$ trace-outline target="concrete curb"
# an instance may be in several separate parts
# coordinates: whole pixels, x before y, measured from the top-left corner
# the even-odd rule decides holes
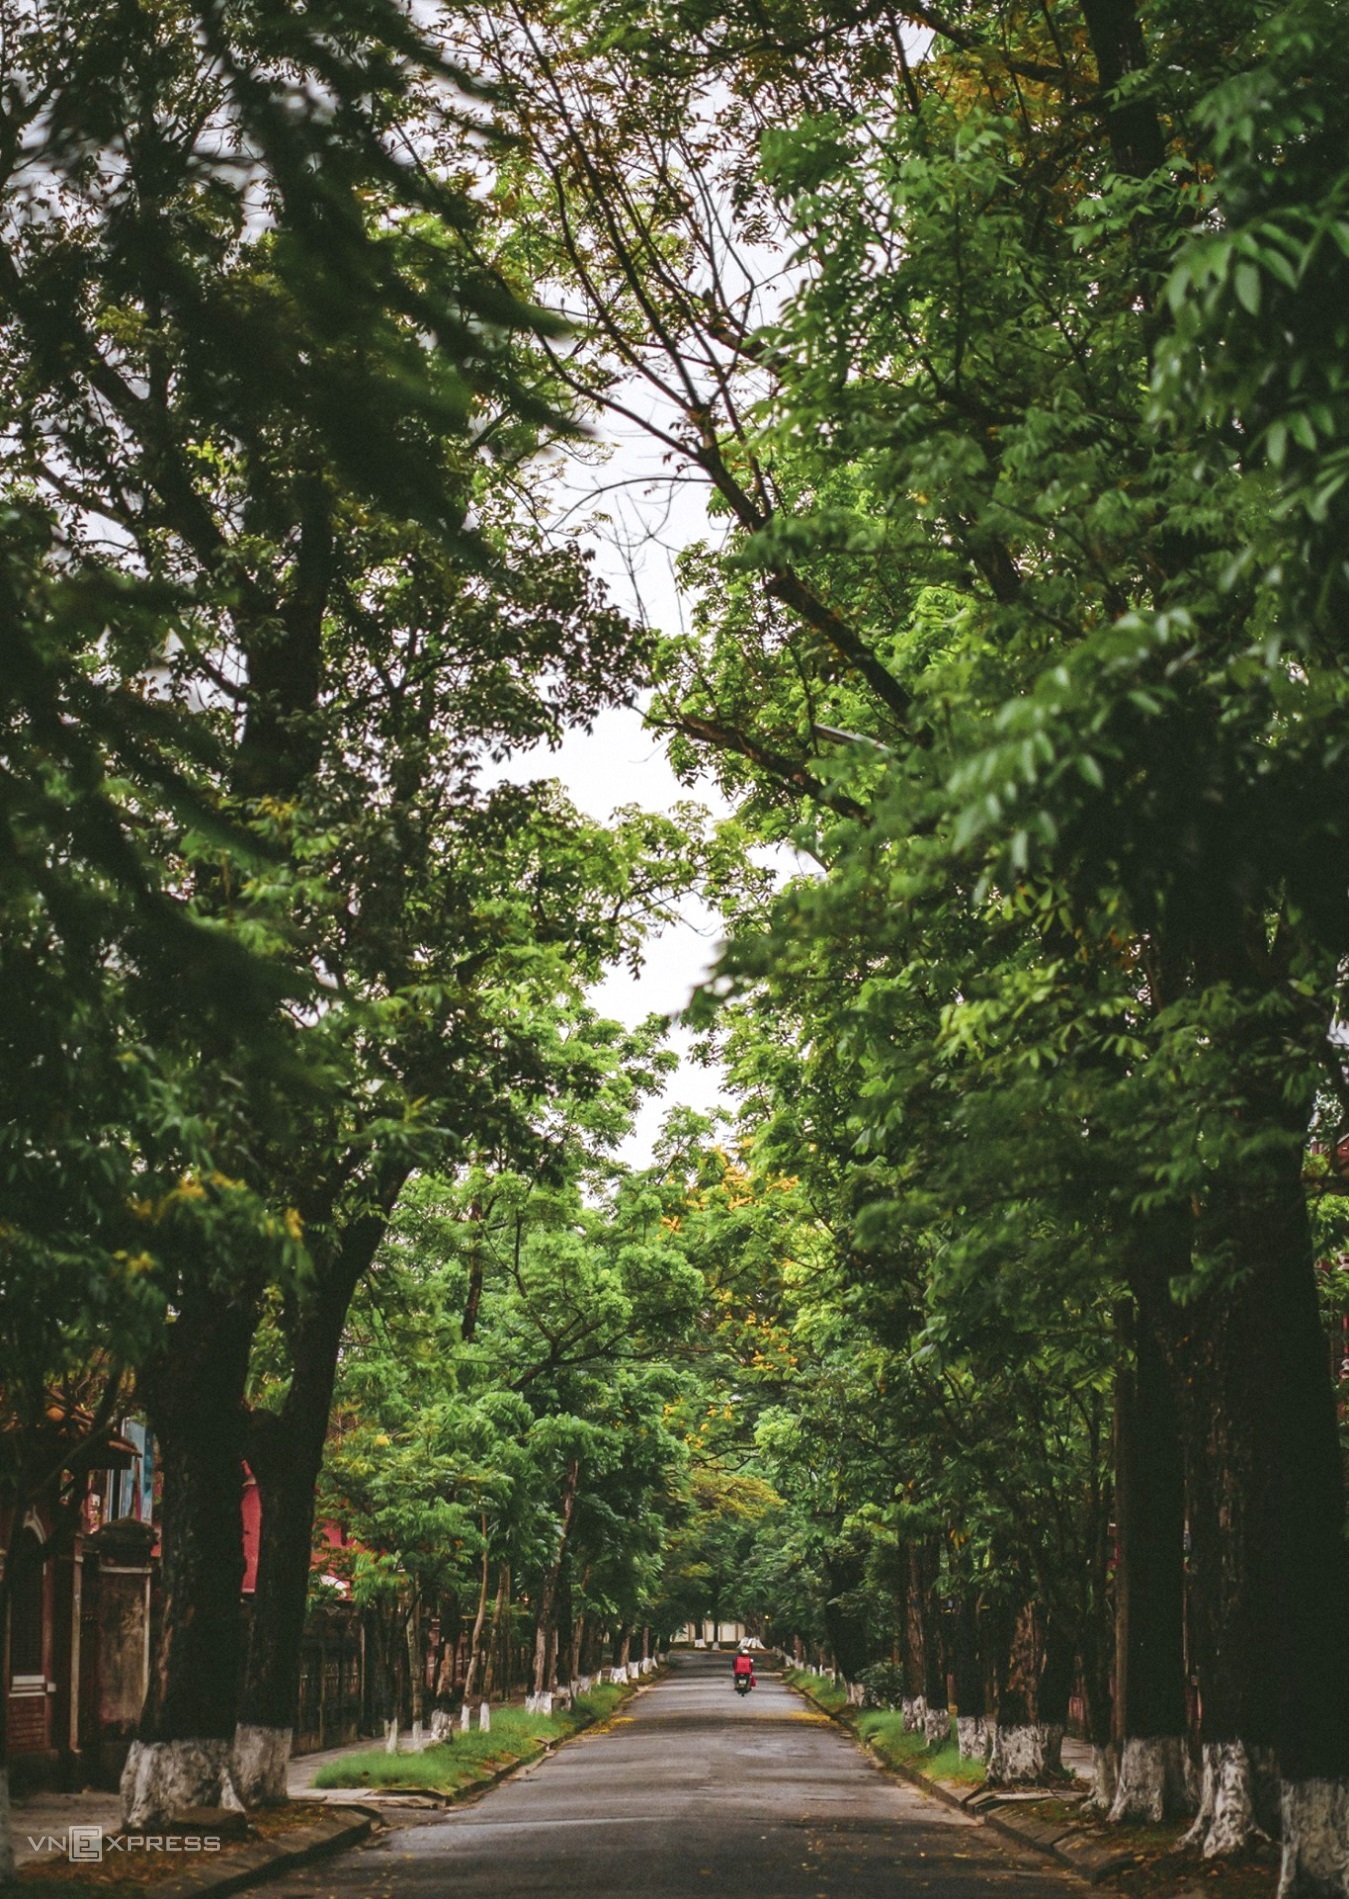
[[[1133,1851],[1121,1845],[1103,1845],[1072,1823],[1047,1822],[1036,1818],[980,1808],[990,1792],[985,1786],[939,1780],[911,1764],[883,1761],[872,1748],[866,1749],[881,1769],[904,1779],[915,1787],[1015,1842],[1055,1860],[1092,1886],[1134,1859]],[[797,1694],[861,1741],[847,1717],[853,1710],[831,1711],[802,1685],[787,1683]]]

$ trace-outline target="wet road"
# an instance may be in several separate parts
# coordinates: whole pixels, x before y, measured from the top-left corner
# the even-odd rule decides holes
[[[427,1899],[440,1894],[463,1899],[794,1899],[893,1899],[898,1892],[944,1899],[992,1899],[992,1894],[1081,1894],[1080,1882],[876,1769],[843,1732],[771,1677],[744,1700],[729,1685],[729,1657],[677,1657],[670,1674],[635,1697],[611,1727],[581,1736],[473,1804],[283,1881],[281,1899]]]

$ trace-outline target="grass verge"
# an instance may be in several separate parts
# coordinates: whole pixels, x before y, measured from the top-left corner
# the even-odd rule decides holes
[[[817,1705],[830,1715],[842,1713],[847,1705],[846,1690],[829,1675],[788,1667],[783,1670],[783,1680],[790,1686],[802,1692]]]
[[[874,1750],[882,1763],[890,1767],[913,1767],[936,1779],[968,1786],[983,1785],[986,1777],[985,1763],[981,1760],[961,1758],[955,1738],[950,1738],[939,1748],[929,1748],[922,1733],[904,1731],[902,1712],[893,1710],[865,1710],[858,1713],[855,1724],[857,1732]]]
[[[504,1770],[539,1758],[551,1745],[610,1717],[633,1690],[626,1686],[604,1684],[577,1698],[573,1708],[547,1716],[511,1706],[493,1710],[491,1731],[460,1733],[419,1753],[391,1755],[375,1748],[328,1763],[315,1777],[315,1788],[370,1790],[382,1788],[419,1789],[455,1796],[492,1781]]]

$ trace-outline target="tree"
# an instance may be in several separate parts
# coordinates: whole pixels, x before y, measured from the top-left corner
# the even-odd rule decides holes
[[[337,39],[270,7],[138,14],[134,48],[116,8],[80,20],[37,13],[6,45],[16,139],[10,154],[5,401],[16,441],[12,492],[32,557],[12,564],[15,760],[43,753],[43,796],[10,803],[15,889],[34,894],[56,936],[96,918],[104,952],[135,977],[136,1032],[179,1067],[199,1058],[227,1099],[206,1143],[222,1179],[242,1179],[287,1247],[307,1233],[320,1269],[368,1249],[368,1214],[389,1207],[414,1141],[405,1106],[439,1034],[445,1079],[477,1028],[492,1040],[502,1019],[465,1001],[486,955],[509,959],[510,929],[458,907],[424,968],[430,912],[417,909],[417,874],[452,885],[451,837],[489,849],[524,825],[562,889],[567,820],[546,794],[454,795],[486,748],[547,735],[626,689],[632,635],[602,604],[575,554],[531,546],[510,574],[505,513],[483,470],[510,471],[553,417],[523,338],[547,326],[479,257],[474,234],[485,216],[447,175],[479,141],[455,74],[393,7],[353,6]],[[222,1792],[233,1740],[238,1620],[229,1508],[243,1449],[240,1403],[252,1330],[275,1265],[253,1247],[224,1275],[186,1251],[161,1259],[158,1292],[177,1316],[138,1371],[171,1475],[165,1507],[166,1620],[145,1729],[127,1772],[128,1812],[142,1818]],[[504,1030],[492,1085],[530,1079],[529,1038]],[[304,1164],[337,1140],[326,1177]]]
[[[1313,1675],[1303,1632],[1340,1620],[1342,1489],[1300,1173],[1318,1085],[1338,1086],[1338,1057],[1326,1051],[1343,941],[1338,817],[1317,815],[1330,761],[1313,735],[1337,688],[1281,658],[1283,612],[1243,550],[1274,546],[1261,524],[1262,495],[1227,438],[1192,419],[1159,440],[1146,386],[1169,320],[1162,284],[1174,248],[1201,236],[1184,176],[1221,151],[1206,91],[1263,58],[1230,12],[1204,18],[1091,6],[1026,23],[995,6],[933,21],[934,50],[916,66],[892,18],[894,59],[878,57],[875,19],[783,24],[676,9],[683,40],[648,113],[593,133],[580,94],[672,48],[663,13],[589,49],[557,22],[501,54],[530,101],[539,167],[568,213],[564,260],[604,339],[590,387],[616,405],[615,365],[658,388],[652,431],[710,485],[732,522],[731,560],[707,552],[685,568],[706,591],[693,639],[667,647],[661,719],[686,739],[726,753],[725,780],[773,836],[803,797],[812,821],[799,834],[833,876],[792,901],[796,929],[818,929],[834,900],[851,923],[866,874],[893,848],[903,901],[951,882],[972,911],[978,1003],[953,985],[937,996],[990,1088],[1034,1094],[1004,1040],[1029,1022],[1027,1067],[1063,1036],[1057,1076],[1112,1074],[1120,1092],[1098,1108],[1124,1163],[1094,1191],[1095,1211],[1129,1223],[1114,1259],[1172,1368],[1184,1436],[1203,1628],[1243,1626],[1268,1670],[1229,1669],[1217,1639],[1201,1643],[1207,1792],[1198,1838],[1213,1852],[1240,1848],[1257,1820],[1256,1785],[1278,1738],[1291,1818],[1286,1886],[1315,1888],[1328,1849],[1300,1840],[1302,1789],[1341,1782],[1341,1665]],[[721,229],[776,233],[791,227],[801,285],[769,324],[740,323],[759,285],[727,297]],[[1241,243],[1219,236],[1195,270],[1229,313],[1255,296]],[[696,98],[729,144],[722,201],[697,189],[689,107]],[[786,99],[797,109],[764,138],[766,180],[743,137]],[[730,93],[718,110],[698,89],[715,56]],[[1017,945],[980,957],[977,932],[1002,922]],[[898,952],[878,932],[877,952],[905,980]],[[1131,1097],[1145,1113],[1131,1134],[1119,1106]],[[1278,169],[1277,136],[1266,148],[1265,189]],[[1299,1611],[1274,1615],[1272,1589]]]

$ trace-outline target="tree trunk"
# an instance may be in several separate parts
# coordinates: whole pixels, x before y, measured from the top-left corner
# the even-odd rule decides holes
[[[470,1704],[478,1683],[489,1597],[489,1571],[490,1553],[487,1536],[487,1519],[483,1515],[480,1526],[483,1538],[479,1594],[470,1639],[463,1694],[464,1705]]]
[[[1147,53],[1138,9],[1131,0],[1083,0],[1083,16],[1096,60],[1100,89],[1109,96],[1103,115],[1116,166],[1130,176],[1142,178],[1157,170],[1166,160],[1166,146],[1156,109],[1147,95],[1127,82],[1147,67]]]
[[[989,1739],[986,1716],[986,1673],[979,1636],[978,1613],[972,1582],[967,1582],[958,1595],[955,1610],[953,1657],[957,1716],[956,1721],[958,1749],[961,1758],[982,1760],[986,1757]]]
[[[1274,1761],[1278,1697],[1274,1581],[1273,1444],[1262,1290],[1250,1279],[1214,1290],[1176,1315],[1178,1390],[1183,1425],[1190,1529],[1192,1619],[1201,1702],[1202,1782],[1198,1815],[1185,1843],[1208,1857],[1240,1855],[1277,1827],[1277,1782]]]
[[[1045,1620],[1044,1653],[1036,1695],[1036,1720],[1040,1733],[1042,1773],[1047,1775],[1062,1774],[1062,1748],[1075,1674],[1076,1646],[1068,1625],[1060,1615],[1052,1613]]]
[[[424,1710],[425,1658],[422,1640],[422,1607],[419,1583],[414,1579],[411,1585],[411,1593],[406,1617],[405,1634],[409,1688],[409,1708],[413,1749],[419,1748],[422,1740]]]
[[[261,1515],[258,1569],[235,1739],[234,1771],[238,1791],[247,1806],[283,1803],[299,1693],[300,1660],[312,1556],[315,1492],[327,1434],[338,1355],[352,1295],[374,1257],[386,1227],[387,1214],[367,1215],[346,1229],[333,1256],[319,1267],[318,1280],[308,1299],[291,1313],[288,1329],[292,1368],[289,1387],[279,1413],[254,1412],[248,1422],[248,1460],[258,1485]],[[384,1181],[383,1198],[391,1208],[405,1174]]]
[[[1185,1482],[1179,1425],[1171,1377],[1156,1330],[1165,1316],[1154,1309],[1156,1295],[1144,1294],[1144,1301],[1126,1320],[1133,1362],[1119,1371],[1116,1396],[1116,1507],[1118,1546],[1116,1577],[1116,1696],[1117,1782],[1108,1812],[1110,1822],[1141,1821],[1157,1824],[1195,1811],[1196,1801],[1188,1750],[1184,1668],[1184,1574]]]
[[[1277,1658],[1276,1737],[1281,1785],[1282,1857],[1280,1899],[1349,1894],[1349,1547],[1345,1540],[1344,1472],[1327,1346],[1318,1308],[1313,1245],[1300,1173],[1301,1153],[1296,1151],[1241,1222],[1245,1266],[1271,1289],[1260,1331],[1273,1440],[1272,1530]]]
[[[570,1655],[573,1623],[573,1612],[570,1567],[564,1564],[559,1580],[551,1643],[549,1678],[549,1688],[554,1690],[563,1679],[562,1672]],[[570,1686],[571,1676],[567,1674],[564,1685]]]
[[[484,1698],[490,1700],[496,1680],[498,1651],[508,1638],[505,1633],[508,1620],[509,1594],[509,1565],[503,1562],[500,1568],[497,1594],[492,1615],[491,1632],[488,1644],[486,1673],[483,1688]]]
[[[950,1735],[950,1719],[947,1704],[947,1687],[940,1635],[940,1617],[936,1598],[937,1576],[937,1546],[930,1539],[910,1546],[911,1585],[918,1627],[921,1674],[921,1693],[924,1705],[923,1725],[927,1745],[934,1748],[944,1746]]]
[[[901,1591],[902,1614],[901,1636],[903,1687],[901,1702],[903,1727],[906,1732],[925,1731],[926,1705],[924,1694],[924,1652],[919,1592],[915,1587],[915,1563],[918,1559],[916,1545],[903,1546],[903,1561]]]
[[[8,1690],[11,1677],[10,1660],[10,1601],[13,1579],[13,1556],[18,1540],[15,1531],[20,1518],[17,1509],[12,1516],[11,1531],[3,1571],[0,1571],[0,1885],[6,1885],[15,1879],[15,1864],[8,1759]]]
[[[997,1610],[994,1643],[994,1681],[996,1712],[988,1760],[987,1781],[990,1786],[1037,1785],[1045,1773],[1044,1735],[1034,1704],[1038,1685],[1032,1613],[1027,1605],[1019,1613],[1002,1606]]]
[[[468,1217],[474,1229],[474,1237],[468,1249],[468,1282],[461,1324],[461,1342],[466,1345],[474,1343],[479,1318],[484,1279],[484,1254],[482,1233],[483,1211],[481,1202],[476,1199],[470,1205]]]
[[[230,1772],[241,1662],[242,1509],[244,1392],[255,1313],[251,1305],[209,1302],[205,1297],[184,1301],[159,1361],[142,1375],[139,1386],[157,1436],[163,1479],[162,1613],[140,1734],[131,1747],[121,1780],[124,1825],[139,1830],[161,1823],[190,1807],[240,1805]]]
[[[566,1467],[561,1500],[559,1533],[553,1559],[545,1576],[540,1595],[536,1628],[533,1679],[533,1695],[539,1696],[547,1692],[557,1587],[566,1553],[579,1483],[580,1459],[572,1458]]]

